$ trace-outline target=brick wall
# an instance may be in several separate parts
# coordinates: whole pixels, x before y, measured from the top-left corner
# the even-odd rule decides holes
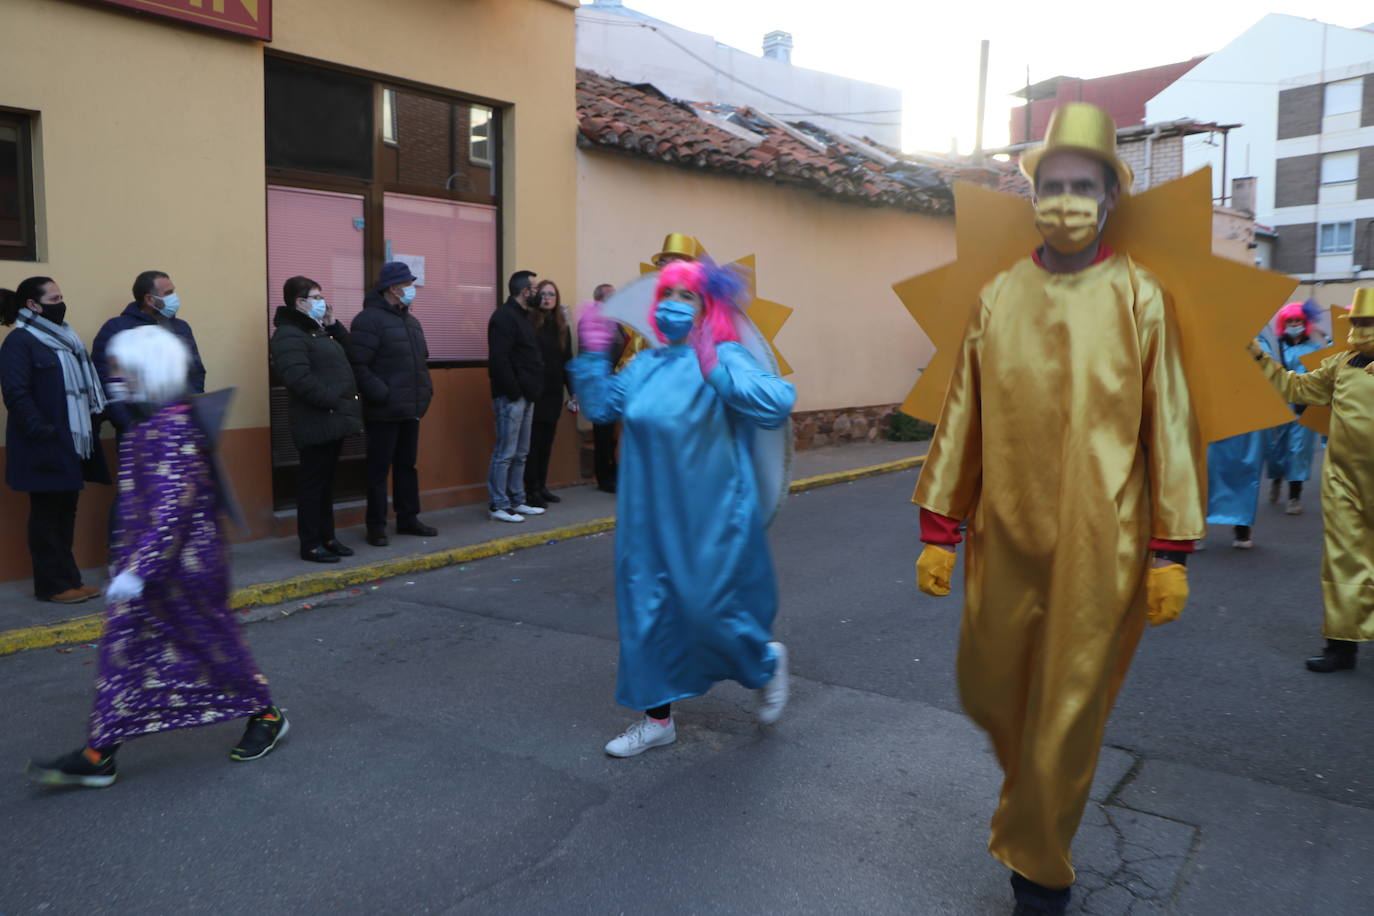
[[[1374,74],[1368,74],[1363,79],[1362,92],[1361,127],[1374,125]]]
[[[1321,154],[1282,158],[1277,160],[1275,175],[1275,207],[1284,207],[1316,204],[1318,200]]]
[[[1283,90],[1279,94],[1277,139],[1287,139],[1318,134],[1321,129],[1324,95],[1324,86],[1320,84]]]
[[[1355,219],[1354,236],[1354,243],[1352,263],[1360,265],[1366,269],[1374,269],[1374,219],[1368,218]]]
[[[1317,225],[1313,223],[1286,225],[1277,227],[1278,238],[1274,246],[1272,266],[1276,272],[1295,274],[1315,272]]]
[[[1374,198],[1374,147],[1364,147],[1359,150],[1357,173],[1357,198],[1362,199]]]
[[[1182,176],[1184,168],[1183,149],[1183,139],[1180,135],[1156,139],[1150,146],[1150,167],[1147,174],[1146,163],[1146,140],[1140,139],[1121,144],[1118,148],[1118,154],[1133,170],[1136,180],[1133,190],[1138,193]]]
[[[452,170],[450,105],[444,101],[399,91],[396,98],[398,155],[397,180],[405,184],[429,187],[442,187]]]

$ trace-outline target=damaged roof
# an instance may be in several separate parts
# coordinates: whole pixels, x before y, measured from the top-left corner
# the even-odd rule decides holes
[[[1015,167],[995,160],[980,164],[940,157],[906,156],[869,140],[837,134],[805,121],[785,121],[748,107],[670,99],[651,84],[631,84],[581,69],[577,70],[578,145],[588,148],[601,148],[681,167],[758,179],[814,191],[828,197],[870,206],[886,206],[920,213],[949,214],[953,212],[952,180],[960,179],[1010,191],[1017,175]]]

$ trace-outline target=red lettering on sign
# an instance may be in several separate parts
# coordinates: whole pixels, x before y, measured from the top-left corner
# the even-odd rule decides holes
[[[92,0],[101,3],[115,5],[219,30],[270,41],[272,36],[271,23],[272,0]]]

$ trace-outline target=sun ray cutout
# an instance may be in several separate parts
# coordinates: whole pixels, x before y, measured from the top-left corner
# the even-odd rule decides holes
[[[1292,415],[1245,349],[1247,344],[1297,285],[1292,278],[1212,254],[1212,181],[1209,167],[1140,194],[1122,197],[1108,224],[1104,243],[1152,271],[1168,293],[1168,308],[1180,335],[1183,362],[1204,443],[1286,422]],[[962,182],[955,184],[957,260],[894,285],[893,290],[935,346],[935,353],[902,405],[903,413],[932,422],[937,421],[967,321],[984,285],[1042,243],[1034,227],[1030,200]]]

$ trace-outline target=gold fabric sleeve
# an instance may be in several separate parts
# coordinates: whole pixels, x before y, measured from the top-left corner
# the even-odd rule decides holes
[[[987,317],[987,302],[994,297],[1005,275],[999,275],[985,287],[971,316],[955,364],[936,429],[913,496],[914,503],[935,513],[957,519],[966,519],[978,497],[982,478],[982,409],[980,393],[980,367],[979,349]]]
[[[1260,359],[1261,366],[1266,376],[1285,400],[1290,403],[1320,406],[1331,405],[1336,375],[1340,367],[1350,357],[1346,351],[1327,358],[1318,368],[1304,375],[1286,369],[1267,355]]]
[[[1151,537],[1179,541],[1205,537],[1206,469],[1179,346],[1180,336],[1167,308],[1163,291],[1151,275],[1131,266],[1131,279],[1136,288],[1136,312],[1143,381],[1141,440],[1147,452],[1151,498]]]

